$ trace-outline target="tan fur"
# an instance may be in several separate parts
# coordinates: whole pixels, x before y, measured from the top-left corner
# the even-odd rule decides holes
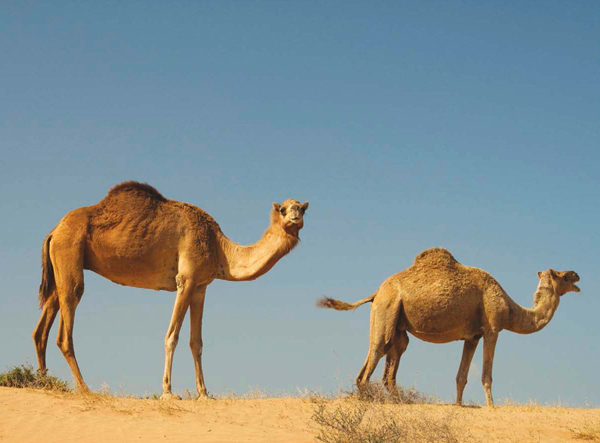
[[[580,278],[574,271],[558,272],[551,269],[538,274],[539,284],[534,297],[534,306],[530,309],[521,308],[506,293],[495,279],[483,270],[461,265],[447,250],[440,248],[431,248],[419,254],[411,267],[388,278],[380,287],[375,295],[354,304],[350,304],[327,298],[319,301],[318,306],[343,310],[354,309],[360,305],[372,300],[370,327],[370,346],[367,358],[356,380],[359,389],[368,382],[381,357],[387,355],[383,381],[390,390],[396,384],[396,375],[400,359],[408,344],[408,332],[420,339],[434,343],[445,343],[458,340],[465,340],[462,359],[457,376],[457,403],[462,404],[462,396],[472,358],[480,338],[484,338],[484,358],[482,378],[488,406],[494,405],[491,391],[493,358],[498,333],[504,329],[523,334],[539,331],[550,321],[558,306],[560,296],[570,291],[580,292],[575,284]]]
[[[215,220],[204,211],[190,204],[167,199],[150,185],[129,181],[117,185],[111,189],[103,200],[94,205],[77,209],[68,213],[44,241],[42,252],[42,279],[39,296],[42,314],[33,335],[40,371],[46,372],[45,354],[49,330],[59,310],[61,314],[57,344],[63,353],[81,390],[87,390],[75,358],[72,337],[75,310],[84,292],[83,270],[88,269],[120,285],[159,290],[177,291],[174,309],[165,340],[165,368],[163,382],[163,398],[173,398],[171,391],[171,376],[172,358],[184,317],[189,308],[191,326],[190,343],[196,371],[196,386],[201,397],[207,395],[201,365],[202,341],[201,334],[202,318],[206,287],[215,279],[235,281],[253,280],[267,272],[298,244],[300,231],[308,202],[301,204],[292,198],[272,206],[270,225],[258,242],[247,247],[231,242],[221,231]]]

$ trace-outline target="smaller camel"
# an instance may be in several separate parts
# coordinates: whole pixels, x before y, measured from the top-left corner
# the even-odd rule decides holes
[[[245,246],[233,242],[223,233],[215,220],[201,209],[190,204],[168,199],[148,184],[129,181],[114,186],[100,203],[70,211],[45,239],[42,249],[42,280],[39,292],[41,316],[32,336],[34,341],[40,372],[46,372],[46,350],[49,331],[60,309],[60,317],[57,344],[64,356],[81,391],[88,391],[75,357],[73,338],[75,311],[84,293],[84,270],[90,270],[120,285],[173,292],[177,293],[171,318],[165,339],[165,365],[163,379],[163,399],[179,398],[171,393],[171,377],[173,356],[185,315],[190,312],[190,345],[195,367],[197,392],[201,398],[207,396],[201,362],[202,348],[202,320],[207,285],[216,279],[231,281],[247,281],[256,279],[266,273],[299,243],[299,233],[304,224],[304,215],[309,204],[289,199],[280,204],[274,202],[270,213],[270,224],[260,240],[253,245]]]
[[[575,284],[580,279],[575,271],[558,272],[552,269],[538,273],[539,282],[534,297],[534,306],[530,309],[523,308],[513,301],[493,277],[481,269],[461,265],[450,252],[442,248],[432,248],[419,253],[411,267],[388,278],[372,296],[351,304],[326,297],[319,300],[316,306],[341,310],[353,310],[365,303],[372,302],[370,321],[370,345],[366,360],[356,380],[359,391],[367,384],[380,359],[385,355],[386,361],[382,382],[391,393],[396,385],[396,376],[401,357],[409,343],[407,332],[424,341],[438,343],[464,340],[463,353],[456,379],[457,390],[456,403],[461,405],[471,362],[479,340],[484,337],[482,381],[488,406],[493,406],[492,387],[492,370],[495,347],[499,332],[504,329],[521,334],[527,334],[539,331],[551,320],[559,304],[560,297],[568,292],[580,292]]]

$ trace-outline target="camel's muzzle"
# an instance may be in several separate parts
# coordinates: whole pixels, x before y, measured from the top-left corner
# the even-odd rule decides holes
[[[570,271],[567,275],[569,281],[572,283],[574,293],[575,292],[580,292],[580,289],[575,283],[580,281],[580,277],[579,276],[576,272],[572,271]]]

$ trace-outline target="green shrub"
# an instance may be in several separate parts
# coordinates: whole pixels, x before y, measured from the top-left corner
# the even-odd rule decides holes
[[[31,364],[28,363],[10,368],[6,372],[0,373],[0,386],[6,387],[23,388],[30,388],[51,390],[55,390],[63,392],[69,392],[72,390],[67,382],[49,374],[42,374],[35,370]]]

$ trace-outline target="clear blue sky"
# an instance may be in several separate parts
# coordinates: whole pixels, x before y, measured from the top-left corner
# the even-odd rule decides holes
[[[0,369],[36,359],[30,335],[38,319],[37,292],[40,279],[40,248],[45,236],[69,210],[99,201],[111,186],[128,178],[148,182],[170,198],[190,202],[208,211],[232,240],[251,244],[263,234],[272,202],[292,198],[311,201],[300,246],[257,281],[246,283],[215,282],[208,288],[204,327],[204,369],[209,392],[246,392],[251,385],[274,393],[295,391],[296,387],[328,391],[350,386],[365,358],[368,345],[368,305],[351,314],[316,309],[313,301],[324,294],[351,301],[372,294],[384,279],[410,265],[417,252],[432,246],[447,247],[462,263],[487,269],[519,304],[530,306],[537,281],[536,272],[548,268],[576,270],[580,274],[582,293],[565,295],[552,322],[543,331],[525,337],[504,331],[499,338],[494,369],[494,397],[600,405],[598,381],[600,330],[599,218],[600,117],[599,10],[597,2],[274,2],[14,2],[3,2],[0,15],[0,79],[0,245]],[[163,342],[175,295],[122,287],[86,272],[86,292],[76,314],[75,349],[85,379],[93,389],[104,383],[138,394],[162,391]],[[452,401],[463,342],[435,346],[413,338],[399,368],[399,382]],[[187,321],[174,360],[173,390],[194,389],[194,380]],[[481,348],[476,354],[465,399],[482,402]],[[56,325],[48,349],[48,365],[53,374],[70,379],[70,372],[55,342]]]

